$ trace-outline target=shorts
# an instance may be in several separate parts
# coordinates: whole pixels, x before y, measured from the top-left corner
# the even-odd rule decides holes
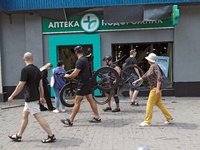
[[[140,86],[136,88],[130,88],[129,91],[135,91],[133,90],[140,91]],[[133,79],[130,79],[129,81],[129,85],[132,85],[133,81]],[[138,76],[135,76],[134,79],[134,81],[138,80]],[[138,84],[139,83],[136,83],[136,87]]]
[[[25,105],[23,111],[29,112],[33,115],[37,113],[40,113],[40,109],[39,106],[38,101],[33,101],[35,102],[25,102]]]
[[[87,95],[92,94],[91,87],[91,82],[90,81],[86,83],[80,83],[83,85],[78,84],[77,91],[76,95],[80,96],[84,96]]]
[[[112,89],[112,94],[115,95],[117,94],[117,89],[116,87],[113,91]],[[106,92],[104,93],[110,94],[110,91]]]

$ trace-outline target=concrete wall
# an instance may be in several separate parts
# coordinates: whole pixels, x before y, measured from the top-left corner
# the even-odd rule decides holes
[[[174,38],[173,57],[173,76],[174,82],[191,82],[200,81],[200,77],[199,73],[200,67],[200,19],[200,6],[198,5],[196,6],[181,6],[179,7],[180,11],[180,16],[178,20],[178,24],[179,25],[175,26],[174,33]]]
[[[1,32],[0,36],[1,40],[2,68],[2,82],[3,86],[16,86],[20,80],[20,76],[21,70],[25,65],[25,64],[22,58],[23,58],[24,53],[29,51],[33,54],[34,58],[34,64],[40,67],[43,65],[43,53],[42,32],[42,26],[41,19],[42,18],[37,15],[28,15],[20,14],[12,15],[11,17],[3,13],[1,13]]]

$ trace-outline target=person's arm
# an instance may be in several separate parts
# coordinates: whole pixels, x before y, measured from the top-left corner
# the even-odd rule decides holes
[[[139,78],[139,79],[133,82],[132,84],[134,87],[136,83],[144,80],[142,79],[144,78]]]
[[[157,82],[156,93],[157,96],[161,95],[160,94],[160,90],[161,82],[162,81]]]
[[[78,75],[81,70],[82,69],[79,69],[75,68],[73,72],[70,74],[65,74],[64,77],[67,78],[74,78]]]
[[[39,88],[40,98],[40,102],[43,106],[45,104],[44,93],[43,87],[42,78],[39,83]]]
[[[134,68],[134,69],[137,74],[139,78],[141,77],[138,69],[136,68]],[[136,64],[133,65],[138,66]]]
[[[162,75],[160,69],[158,65],[155,65],[154,67],[154,71],[157,77],[157,82],[156,91],[156,95],[159,96],[160,94],[160,89],[161,83],[163,79],[162,80]]]
[[[114,68],[118,73],[120,77],[121,72],[118,66],[117,66]],[[114,85],[116,82],[116,78],[113,83]]]
[[[27,83],[24,81],[20,81],[14,91],[8,99],[8,102],[11,103],[12,103],[13,98],[21,92],[24,87],[24,85]]]

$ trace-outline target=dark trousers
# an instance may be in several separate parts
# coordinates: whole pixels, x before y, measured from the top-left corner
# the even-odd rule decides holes
[[[44,93],[44,97],[46,101],[48,108],[48,110],[53,110],[53,107],[50,94],[50,91],[47,85],[48,84],[43,84]],[[40,103],[39,101],[40,106],[40,110],[45,110],[45,109],[44,105],[40,104]]]

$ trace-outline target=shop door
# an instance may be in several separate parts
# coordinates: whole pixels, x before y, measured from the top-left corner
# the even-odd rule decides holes
[[[65,59],[62,61],[66,61],[65,64],[68,61],[71,61],[69,66],[68,63],[66,66],[66,70],[73,69],[75,65],[76,59],[76,57],[73,53],[72,55],[73,51],[72,49],[77,45],[81,45],[84,47],[85,55],[90,54],[88,53],[92,52],[94,56],[93,63],[93,68],[91,68],[95,71],[101,67],[101,59],[100,40],[100,34],[87,34],[83,35],[67,35],[53,36],[49,36],[49,57],[50,63],[54,64],[53,65],[53,68],[56,68],[57,64],[57,61],[60,59]],[[51,96],[54,97],[53,87],[52,89],[51,87]],[[98,95],[98,91],[97,91],[94,93]],[[63,52],[62,50],[63,48]],[[72,58],[73,56],[73,60]]]

